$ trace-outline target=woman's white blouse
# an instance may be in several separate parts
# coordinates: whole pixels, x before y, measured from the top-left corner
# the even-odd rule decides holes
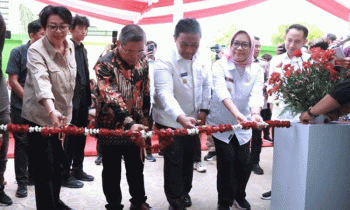
[[[231,98],[241,113],[250,121],[251,117],[250,108],[254,106],[262,107],[264,102],[263,92],[264,76],[264,70],[258,63],[253,63],[249,66],[245,68],[244,74],[241,77],[235,65],[224,57],[214,63],[212,67],[213,88],[213,94],[210,103],[210,113],[208,116],[207,120],[210,125],[229,124],[234,125],[238,124],[236,119],[223,104],[223,99]],[[214,137],[227,143],[228,143],[233,135],[236,135],[240,145],[247,143],[250,139],[252,135],[251,129],[247,130],[240,130],[221,133],[220,132],[213,134]]]

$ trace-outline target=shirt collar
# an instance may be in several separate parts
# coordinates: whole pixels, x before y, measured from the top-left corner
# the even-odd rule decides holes
[[[82,48],[84,47],[83,43],[81,42],[79,46],[73,39],[70,40],[73,42],[75,49]]]
[[[46,48],[51,59],[55,59],[54,58],[57,53],[59,53],[52,45],[49,41],[46,35],[43,38],[43,42]],[[68,44],[67,40],[64,40],[63,44],[66,46],[66,53],[68,49],[71,52],[69,53],[73,52],[73,50],[69,44]]]
[[[177,47],[175,47],[175,53],[176,61],[178,61],[182,59],[182,60],[193,61],[197,59],[195,58],[197,58],[199,54],[199,50],[197,51],[195,55],[194,55],[192,60],[188,60],[183,58],[179,53]]]
[[[303,53],[300,59],[300,57],[295,57],[289,58],[288,54],[287,53],[286,51],[285,53],[281,54],[281,58],[283,58],[283,60],[287,60],[291,62],[292,61],[301,60],[302,57],[303,61],[307,61],[305,60],[311,55],[307,53]]]

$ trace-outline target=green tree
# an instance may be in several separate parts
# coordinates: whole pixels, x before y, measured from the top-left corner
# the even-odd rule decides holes
[[[216,36],[214,38],[213,42],[209,44],[211,45],[209,46],[213,46],[214,44],[225,45],[226,47],[230,45],[229,44],[234,33],[240,29],[241,28],[234,26],[236,25],[230,24],[229,26],[222,29],[218,31]],[[211,54],[211,57],[212,63],[215,59],[215,53],[213,54]]]
[[[34,13],[27,7],[22,4],[19,5],[19,10],[21,15],[20,18],[21,30],[21,34],[27,34],[28,29],[27,28],[29,23],[37,19],[38,19],[38,15],[34,15]]]
[[[218,44],[228,46],[234,33],[240,29],[241,28],[234,26],[236,25],[230,24],[229,27],[225,27],[224,29],[219,30],[217,34],[220,36],[214,38],[214,40],[212,44]]]
[[[278,26],[278,32],[272,35],[271,39],[271,43],[274,45],[284,43],[284,39],[285,33],[287,29],[291,24],[284,24],[286,25],[282,25]],[[314,24],[304,23],[298,23],[307,27],[309,31],[307,39],[310,41],[311,40],[317,39],[323,36],[324,35],[322,31]]]

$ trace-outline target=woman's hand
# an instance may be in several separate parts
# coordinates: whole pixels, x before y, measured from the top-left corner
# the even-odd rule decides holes
[[[60,127],[66,125],[66,123],[67,117],[62,115],[58,110],[54,110],[49,113],[49,117],[51,121],[53,127]]]
[[[247,118],[241,113],[239,113],[233,116],[237,119],[238,123],[240,123],[248,121]]]
[[[254,114],[251,116],[252,122],[254,122],[258,123],[263,122],[263,120],[260,114]],[[265,127],[262,125],[259,126],[258,124],[258,129],[262,129]]]

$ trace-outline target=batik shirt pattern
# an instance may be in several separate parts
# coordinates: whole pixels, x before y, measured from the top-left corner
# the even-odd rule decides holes
[[[97,94],[96,113],[97,117],[96,122],[96,127],[99,128],[118,129],[122,128],[126,130],[130,128],[134,123],[145,124],[147,125],[149,115],[150,101],[150,94],[148,68],[148,60],[143,56],[135,66],[130,66],[121,58],[117,49],[114,50],[99,60],[94,68],[97,78]],[[118,138],[106,137],[110,140]]]

